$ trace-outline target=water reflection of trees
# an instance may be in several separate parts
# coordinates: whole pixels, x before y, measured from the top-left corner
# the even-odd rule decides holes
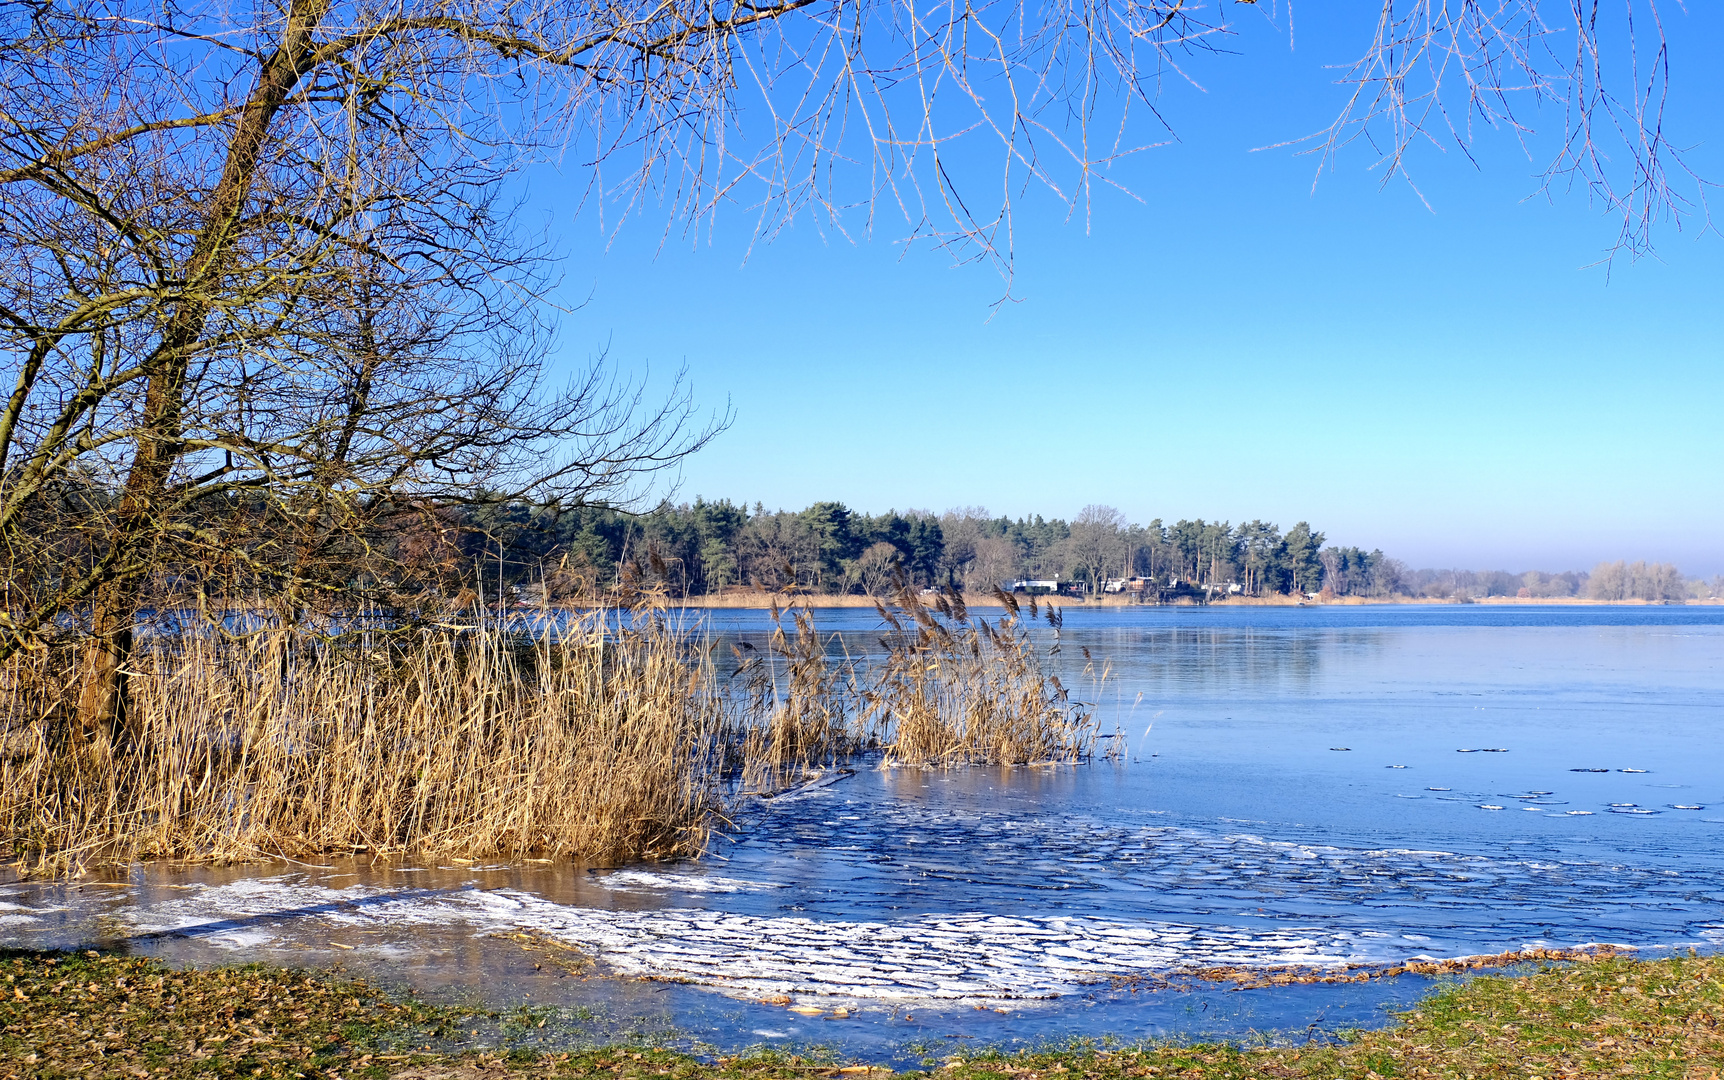
[[[1057,640],[1045,629],[1036,631],[1046,665],[1077,696],[1116,709],[1122,700],[1128,706],[1141,691],[1147,705],[1152,698],[1171,696],[1219,697],[1223,696],[1262,697],[1314,694],[1342,670],[1380,661],[1388,642],[1380,628],[1339,629],[1178,626],[1154,627],[1088,627],[1068,623]],[[828,634],[826,647],[829,660],[863,665],[888,650],[879,633],[848,629]],[[764,645],[766,633],[734,632],[723,635],[717,654],[726,654],[732,640]],[[1098,696],[1088,668],[1107,671],[1107,682]]]
[[[1317,694],[1339,668],[1352,668],[1362,660],[1372,662],[1382,654],[1385,636],[1376,629],[1347,630],[1271,629],[1256,627],[1176,627],[1067,633],[1067,649],[1087,646],[1093,655],[1106,656],[1113,667],[1114,696],[1122,694],[1129,700],[1142,691],[1146,696],[1261,697]]]

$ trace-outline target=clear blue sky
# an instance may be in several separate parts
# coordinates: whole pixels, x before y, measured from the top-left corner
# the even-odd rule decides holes
[[[589,301],[563,321],[563,361],[574,365],[605,349],[621,371],[688,369],[703,406],[735,408],[735,425],[681,470],[676,498],[723,497],[788,509],[831,498],[865,511],[981,505],[996,514],[1070,516],[1090,502],[1113,504],[1133,519],[1308,520],[1336,542],[1378,548],[1419,566],[1565,569],[1617,557],[1675,560],[1687,573],[1724,573],[1724,242],[1696,226],[1661,233],[1656,257],[1589,268],[1615,236],[1615,224],[1581,195],[1533,199],[1535,166],[1506,135],[1483,140],[1478,169],[1456,153],[1423,152],[1414,164],[1429,210],[1404,183],[1381,184],[1362,148],[1312,188],[1313,160],[1263,146],[1322,127],[1341,105],[1331,66],[1359,52],[1373,15],[1359,4],[1353,13],[1301,13],[1295,49],[1268,33],[1244,35],[1240,54],[1199,61],[1205,94],[1175,87],[1163,103],[1179,140],[1115,170],[1142,202],[1104,193],[1087,224],[1033,193],[1018,218],[1016,302],[994,312],[1003,281],[985,265],[955,266],[937,251],[902,251],[892,220],[852,244],[805,222],[752,251],[747,223],[736,216],[693,239],[638,220],[607,246],[596,217],[575,215],[581,175],[534,174],[531,195],[566,254],[564,297]],[[1712,180],[1724,181],[1724,75],[1716,61],[1724,15],[1706,4],[1664,14],[1673,33],[1671,131]]]

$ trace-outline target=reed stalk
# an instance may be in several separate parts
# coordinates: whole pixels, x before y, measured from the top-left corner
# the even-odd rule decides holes
[[[828,640],[816,629],[812,612],[805,607],[792,607],[787,614],[774,603],[770,609],[773,629],[764,652],[744,643],[732,647],[738,666],[731,680],[744,699],[738,713],[745,718],[740,758],[744,787],[765,792],[781,786],[789,776],[819,767],[833,765],[862,749],[866,743],[853,723],[856,703],[854,667],[847,655],[835,663],[827,655]],[[791,631],[784,627],[784,615],[790,614]]]
[[[952,589],[936,597],[937,618],[914,590],[899,584],[894,611],[880,604],[878,613],[891,630],[884,659],[871,669],[864,694],[863,724],[884,749],[883,765],[1005,765],[1078,762],[1092,755],[1097,732],[1093,705],[1072,700],[1056,675],[1048,673],[1011,597],[1003,600],[1007,612],[995,622],[970,616],[961,595]]]
[[[52,648],[18,654],[0,666],[0,840],[26,872],[64,873],[89,865],[155,858],[228,861],[365,852],[391,856],[550,857],[602,862],[697,855],[723,814],[726,790],[772,790],[805,772],[878,748],[886,765],[955,766],[1079,761],[1094,750],[1095,716],[1049,673],[1014,609],[995,622],[971,618],[958,595],[941,596],[933,612],[907,587],[888,611],[885,655],[856,660],[819,631],[807,608],[776,609],[766,649],[738,643],[734,671],[719,673],[710,636],[671,624],[657,606],[547,619],[531,632],[492,624],[318,634],[273,626],[236,637],[205,630],[153,637],[137,648],[128,678],[130,711],[119,738],[85,736],[73,719],[75,664]]]
[[[120,745],[74,739],[62,713],[69,687],[56,685],[51,657],[31,656],[10,664],[0,678],[5,715],[13,718],[0,762],[0,827],[19,860],[49,870],[145,858],[235,860],[341,852],[521,857],[532,854],[593,860],[690,855],[702,850],[720,797],[716,784],[723,747],[735,717],[699,647],[654,619],[638,629],[606,633],[603,612],[536,641],[495,628],[423,632],[403,639],[350,634],[333,641],[285,629],[263,630],[236,643],[205,634],[188,635],[140,648],[130,679],[132,739]]]

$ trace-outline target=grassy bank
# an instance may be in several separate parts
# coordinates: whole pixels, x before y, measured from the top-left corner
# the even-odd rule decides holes
[[[478,1013],[390,998],[363,983],[263,967],[178,971],[128,956],[0,952],[0,1080],[73,1077],[160,1077],[381,1078],[439,1080],[491,1077],[756,1080],[856,1076],[880,1071],[835,1059],[768,1054],[699,1061],[684,1055],[641,1047],[611,1047],[554,1053],[464,1048],[479,1028]],[[1624,1076],[1712,1080],[1724,1071],[1724,959],[1691,957],[1646,962],[1608,957],[1547,967],[1524,977],[1481,977],[1434,994],[1391,1029],[1362,1033],[1345,1043],[1263,1048],[1084,1044],[1020,1053],[976,1053],[929,1062],[930,1073],[954,1080],[1263,1080],[1375,1080],[1397,1076],[1474,1080]],[[524,1009],[519,1014],[483,1016],[486,1030],[524,1033],[538,1021]]]

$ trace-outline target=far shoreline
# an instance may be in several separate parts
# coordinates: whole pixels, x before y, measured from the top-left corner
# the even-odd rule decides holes
[[[1203,603],[1189,599],[1167,604],[1144,604],[1118,595],[1085,598],[1047,594],[1033,597],[1038,605],[1062,608],[1193,607],[1308,607],[1390,605],[1413,606],[1570,606],[1601,607],[1724,606],[1724,599],[1693,599],[1677,602],[1634,600],[1608,601],[1581,597],[1543,598],[1496,596],[1466,599],[1415,597],[1335,597],[1312,599],[1285,595],[1219,598]],[[773,607],[848,608],[871,609],[878,603],[891,606],[891,598],[860,595],[826,595],[771,593],[765,591],[694,596],[669,600],[667,606],[699,610],[765,610]],[[1004,609],[1000,600],[991,594],[964,594],[963,601],[966,608]],[[1027,606],[1031,598],[1028,594],[1016,594],[1020,604]]]

